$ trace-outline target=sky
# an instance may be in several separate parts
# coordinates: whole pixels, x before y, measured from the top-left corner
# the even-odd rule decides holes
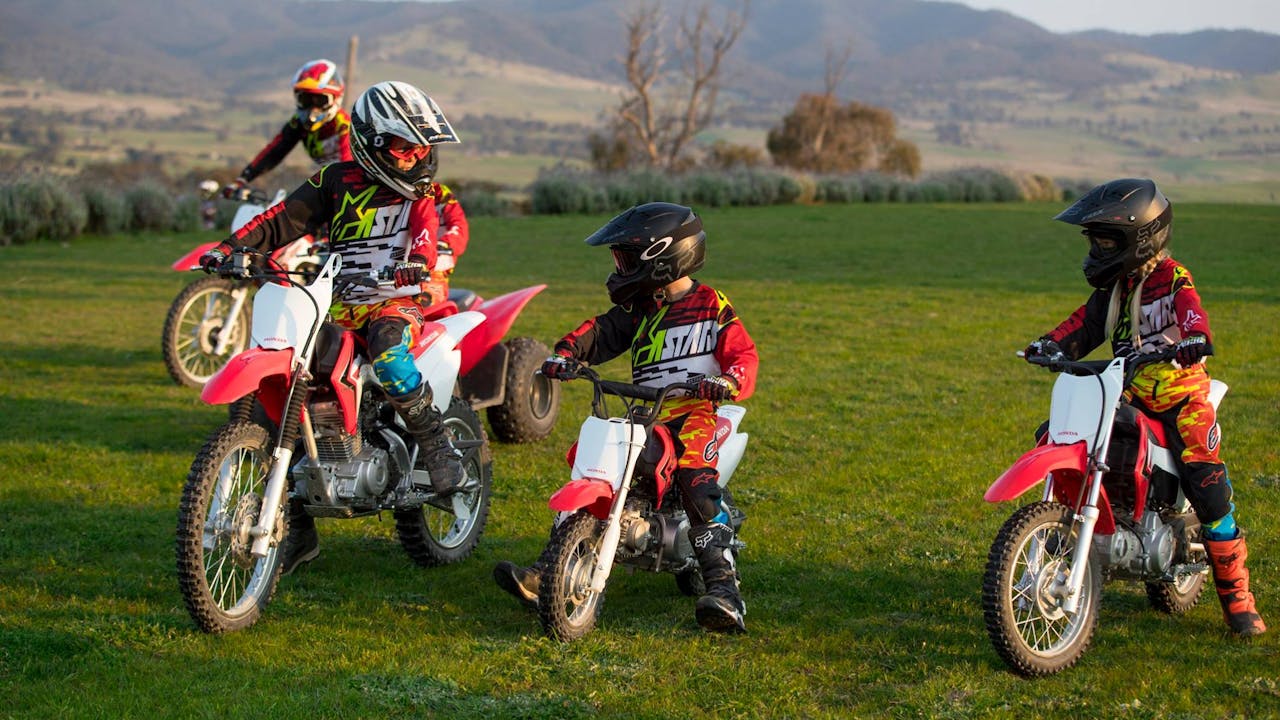
[[[1206,29],[1249,29],[1280,34],[1280,0],[961,0],[957,1],[978,9],[1000,9],[1033,22],[1053,32],[1069,32],[1100,28],[1130,34],[1183,33]]]

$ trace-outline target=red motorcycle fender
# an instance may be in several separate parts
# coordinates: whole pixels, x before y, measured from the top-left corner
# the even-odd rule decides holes
[[[358,408],[356,404],[357,390],[359,384],[358,369],[354,361],[356,349],[356,335],[352,332],[346,331],[342,333],[338,355],[330,379],[331,386],[334,390],[343,420],[343,425],[346,432],[353,435],[357,433],[358,419]]]
[[[986,502],[1000,502],[1015,499],[1031,488],[1043,481],[1048,473],[1053,472],[1068,476],[1073,475],[1083,479],[1088,467],[1088,462],[1086,445],[1083,441],[1069,445],[1050,444],[1039,446],[1026,453],[991,484],[984,496]],[[1055,475],[1055,482],[1060,478]]]
[[[218,242],[208,242],[200,245],[181,257],[171,265],[171,269],[182,272],[186,272],[195,269],[199,267],[199,259],[202,255],[218,245]]]
[[[264,381],[274,376],[282,376],[287,383],[293,363],[293,349],[269,350],[258,347],[253,347],[235,356],[209,379],[201,392],[201,399],[208,404],[229,404],[257,390]]]
[[[460,374],[465,375],[496,345],[500,342],[525,306],[533,297],[547,287],[544,283],[502,295],[493,299],[480,302],[471,308],[485,315],[486,321],[466,336],[459,345],[462,358]]]
[[[572,512],[585,508],[593,515],[602,520],[607,519],[614,499],[614,491],[612,485],[606,481],[584,478],[572,480],[551,496],[548,504],[551,509],[560,512]]]

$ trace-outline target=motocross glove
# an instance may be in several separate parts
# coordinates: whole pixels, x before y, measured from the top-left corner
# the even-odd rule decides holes
[[[394,283],[396,288],[419,284],[427,279],[427,273],[426,258],[419,255],[412,255],[407,262],[397,263],[394,268]]]
[[[228,259],[231,249],[226,243],[221,243],[200,256],[198,261],[199,267],[207,273],[211,274],[216,272]]]
[[[1030,358],[1040,356],[1050,357],[1062,354],[1062,350],[1056,342],[1046,337],[1043,337],[1027,345],[1023,352],[1024,358]]]
[[[559,355],[553,355],[544,362],[541,368],[541,373],[548,378],[565,380],[575,378],[581,367],[581,363],[575,358]]]
[[[227,185],[222,189],[222,193],[225,198],[243,201],[248,199],[249,192],[248,183],[242,178],[238,178],[231,183]]]
[[[1187,368],[1200,362],[1207,356],[1213,355],[1213,346],[1204,335],[1197,334],[1185,338],[1176,345],[1175,359],[1179,366]]]
[[[730,377],[723,375],[716,376],[706,376],[701,379],[695,392],[697,398],[718,403],[730,399],[737,390],[736,382]]]
[[[1114,357],[1124,359],[1127,367],[1139,353],[1129,341],[1113,347],[1113,353]]]

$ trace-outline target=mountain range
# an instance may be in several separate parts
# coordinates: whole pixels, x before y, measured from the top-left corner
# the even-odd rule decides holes
[[[626,3],[597,0],[456,0],[452,2],[374,2],[365,0],[55,0],[6,0],[0,8],[0,76],[42,79],[70,89],[184,96],[235,93],[280,83],[281,70],[322,55],[343,61],[349,36],[359,36],[361,54],[397,63],[424,64],[457,61],[440,48],[465,46],[470,54],[606,83],[619,83]],[[840,93],[892,106],[923,98],[944,99],[965,84],[1011,79],[1053,90],[1082,91],[1141,80],[1149,68],[1119,58],[1145,57],[1196,68],[1248,75],[1280,72],[1280,35],[1246,31],[1206,31],[1180,35],[1141,35],[1142,28],[1120,28],[1113,31],[1059,35],[1002,11],[979,11],[957,3],[920,0],[752,0],[747,24],[723,80],[747,102],[790,101],[800,92],[820,90],[827,49],[851,48],[848,79]],[[730,0],[713,0],[719,11],[739,6]],[[671,14],[686,6],[669,1]]]

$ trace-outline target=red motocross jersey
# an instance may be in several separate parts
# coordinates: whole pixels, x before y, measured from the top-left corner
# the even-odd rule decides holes
[[[296,116],[291,117],[281,130],[242,171],[240,176],[246,183],[273,169],[301,142],[309,155],[320,166],[334,162],[349,161],[353,159],[350,143],[351,122],[348,113],[340,108],[335,116],[314,131],[307,131]]]
[[[233,234],[227,242],[234,246],[247,246],[266,251],[286,245],[321,224],[328,223],[330,250],[342,256],[342,272],[380,271],[417,254],[425,259],[427,267],[434,267],[437,257],[436,241],[439,223],[434,194],[411,202],[395,191],[379,184],[367,175],[358,162],[350,161],[325,166],[295,190],[282,202],[270,207]],[[400,288],[357,288],[343,300],[343,304],[368,304],[418,294],[422,286],[414,285]]]
[[[1138,332],[1141,340],[1138,352],[1153,353],[1174,345],[1189,335],[1202,334],[1211,342],[1209,323],[1188,268],[1167,256],[1158,263],[1143,284],[1139,305]],[[1133,345],[1133,326],[1131,294],[1139,281],[1129,277],[1121,290],[1118,318],[1109,338],[1105,327],[1114,289],[1099,289],[1066,320],[1046,336],[1058,343],[1068,357],[1078,359],[1087,355],[1107,340],[1111,341],[1113,353]]]
[[[607,312],[586,321],[556,344],[554,350],[596,366],[630,350],[633,382],[640,385],[659,387],[703,375],[712,376],[723,374],[733,378],[738,388],[735,399],[746,399],[754,390],[758,365],[758,355],[755,345],[726,295],[696,281],[690,291],[673,303],[660,305],[652,300],[627,306],[616,305]]]

